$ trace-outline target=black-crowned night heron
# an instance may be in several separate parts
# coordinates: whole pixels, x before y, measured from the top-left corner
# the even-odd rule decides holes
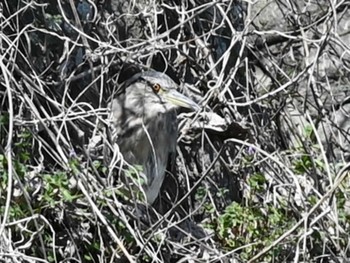
[[[135,75],[124,83],[123,92],[113,99],[110,105],[112,125],[116,134],[116,141],[123,156],[125,161],[132,165],[142,167],[142,173],[146,180],[143,188],[145,192],[148,203],[152,204],[157,197],[165,175],[165,171],[167,166],[169,155],[176,152],[177,134],[177,118],[176,109],[180,107],[190,108],[195,110],[200,109],[198,105],[190,99],[178,92],[176,83],[165,74],[154,71],[147,71]]]

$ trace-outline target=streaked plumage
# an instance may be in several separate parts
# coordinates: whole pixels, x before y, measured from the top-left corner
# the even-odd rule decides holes
[[[168,162],[169,154],[175,153],[176,149],[177,133],[177,121],[176,108],[183,107],[198,109],[198,105],[188,98],[176,91],[177,84],[165,74],[154,71],[147,71],[135,75],[124,83],[125,87],[122,93],[117,96],[113,100],[109,106],[111,110],[112,125],[117,136],[116,141],[125,160],[132,165],[141,165],[147,181],[144,188],[148,203],[152,204],[157,197],[164,178],[166,167]]]

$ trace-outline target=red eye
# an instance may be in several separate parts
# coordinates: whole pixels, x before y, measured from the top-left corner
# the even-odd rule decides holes
[[[158,83],[157,83],[152,86],[154,87],[152,87],[154,92],[157,93],[160,91],[161,87]]]

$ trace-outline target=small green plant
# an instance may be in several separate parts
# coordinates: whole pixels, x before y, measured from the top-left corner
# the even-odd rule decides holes
[[[135,166],[131,167],[127,170],[125,170],[123,176],[124,176],[127,183],[128,184],[123,187],[119,187],[116,189],[116,193],[121,197],[129,199],[133,197],[134,197],[138,200],[143,201],[145,201],[145,198],[140,188],[146,184],[146,180],[143,173],[142,174],[143,168],[141,165],[133,165]]]
[[[71,202],[77,199],[80,195],[78,194],[72,193],[72,191],[69,187],[69,183],[68,176],[66,172],[56,172],[58,173],[50,174],[44,174],[42,177],[45,183],[43,196],[42,196],[45,203],[46,203],[51,207],[53,207],[57,204],[61,204],[64,202]]]
[[[133,167],[131,167],[127,170],[125,172],[125,176],[133,179],[138,185],[142,185],[141,186],[146,184],[145,178],[142,176],[143,168],[141,165],[133,165]]]
[[[216,226],[217,238],[221,241],[222,245],[229,250],[243,248],[239,250],[242,260],[247,260],[263,248],[283,234],[284,231],[290,227],[293,221],[288,216],[283,208],[276,208],[271,204],[263,206],[244,206],[234,201],[224,212],[217,220]],[[272,253],[266,256],[268,257],[272,257]]]
[[[254,174],[248,178],[248,184],[252,190],[252,191],[257,192],[261,192],[265,191],[266,187],[266,180],[263,174],[259,173],[256,173]]]
[[[206,227],[212,229],[216,234],[216,238],[228,252],[235,248],[244,262],[253,256],[264,247],[271,243],[281,235],[295,222],[284,205],[280,203],[276,208],[273,203],[265,203],[260,202],[255,198],[246,199],[244,203],[233,202],[216,218],[212,218],[211,222],[207,223]],[[266,179],[262,173],[256,173],[247,178],[247,183],[250,190],[250,196],[254,196],[262,194],[266,191]],[[265,256],[265,261],[270,261],[273,257],[275,258],[284,253],[283,245],[273,250]]]
[[[311,156],[306,154],[302,154],[299,159],[295,160],[293,164],[294,164],[294,168],[293,170],[298,174],[303,174],[309,171],[313,166]]]

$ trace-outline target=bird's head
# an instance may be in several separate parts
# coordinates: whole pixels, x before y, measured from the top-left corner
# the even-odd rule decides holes
[[[181,107],[198,110],[199,106],[194,101],[177,91],[177,85],[170,77],[163,73],[155,71],[149,71],[145,72],[142,72],[135,75],[125,83],[129,101],[134,107],[138,107],[142,106],[149,110],[153,111],[154,113],[159,112],[164,112]]]

